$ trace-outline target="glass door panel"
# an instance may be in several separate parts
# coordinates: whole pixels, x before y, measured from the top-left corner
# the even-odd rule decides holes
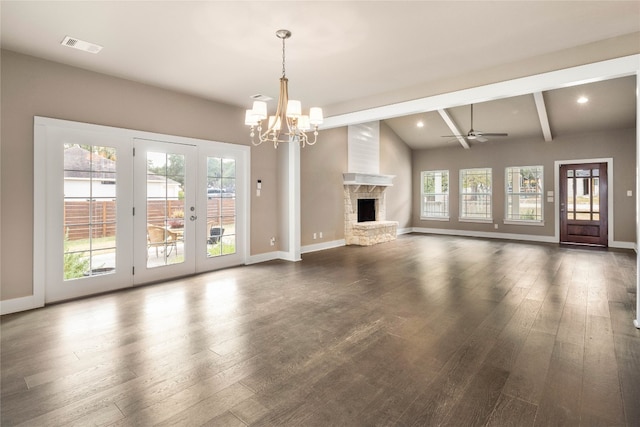
[[[64,243],[63,268],[64,280],[71,280],[101,274],[108,274],[116,272],[116,164],[116,147],[110,147],[86,144],[74,144],[66,143],[64,147],[64,169],[63,238]]]
[[[184,168],[185,158],[184,154],[176,154],[148,151],[147,156],[147,174],[146,178],[147,196],[147,224],[148,242],[147,267],[150,268],[184,262],[184,256],[180,254],[179,247],[183,247],[185,206],[184,202],[185,188],[185,172]]]
[[[195,168],[197,151],[195,146],[165,142],[135,139],[134,143],[135,149],[134,171],[135,189],[142,189],[134,198],[136,208],[135,217],[135,270],[134,283],[141,283],[195,272],[195,239],[196,212],[195,197],[197,185]]]
[[[206,222],[200,224],[204,226],[199,232],[199,238],[197,244],[198,252],[197,271],[205,271],[242,264],[246,261],[248,236],[247,232],[248,188],[248,172],[249,150],[243,146],[233,146],[226,144],[220,144],[201,148],[199,164],[200,181],[206,184],[206,188],[202,187],[199,191],[199,197],[206,201],[206,205],[201,207],[201,215],[206,217]]]
[[[235,159],[207,156],[207,225],[205,238],[207,243],[206,257],[217,257],[236,253],[236,163]]]

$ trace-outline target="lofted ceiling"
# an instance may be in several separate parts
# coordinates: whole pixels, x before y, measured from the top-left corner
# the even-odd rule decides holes
[[[569,134],[616,129],[633,128],[636,124],[636,76],[625,77],[546,91],[541,94],[551,138]],[[493,133],[508,133],[508,137],[486,137],[491,141],[499,142],[503,141],[544,138],[543,127],[533,94],[506,98],[474,104],[474,130]],[[456,145],[462,146],[461,141],[454,137],[442,137],[454,134],[437,110],[424,113],[409,115],[385,120],[395,133],[413,149],[424,149]],[[466,135],[470,128],[470,105],[452,107],[445,110],[462,135]],[[469,146],[483,143],[465,139]],[[581,97],[586,97],[588,102],[581,104],[576,101]],[[423,127],[417,126],[421,122]]]
[[[261,94],[276,98],[282,66],[282,45],[274,32],[285,27],[294,33],[286,46],[286,67],[290,96],[302,100],[304,107],[321,106],[329,116],[389,104],[414,97],[413,88],[457,76],[478,73],[569,49],[640,32],[640,2],[634,1],[311,1],[4,1],[0,2],[0,39],[2,48],[90,70],[165,88],[249,109],[252,95]],[[615,126],[632,127],[635,123],[635,76],[548,91],[542,93],[552,136]],[[509,139],[542,136],[541,124],[533,95],[523,95],[475,104],[474,129],[489,132],[509,132]],[[460,144],[459,140],[440,136],[453,134],[437,110],[411,116],[388,118],[386,123],[414,149]],[[469,105],[460,105],[443,110],[463,134],[469,130]],[[66,35],[103,46],[101,53],[91,54],[60,45]],[[591,101],[581,106],[574,101],[582,91]],[[426,124],[422,129],[415,126],[419,119]]]

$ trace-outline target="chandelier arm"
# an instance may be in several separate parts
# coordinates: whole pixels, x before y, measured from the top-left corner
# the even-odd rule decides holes
[[[306,143],[311,146],[315,144],[317,141],[318,131],[318,127],[319,126],[315,125],[313,134],[314,136],[313,141],[308,140],[308,137],[304,139],[306,139]],[[306,137],[306,134],[305,135]]]

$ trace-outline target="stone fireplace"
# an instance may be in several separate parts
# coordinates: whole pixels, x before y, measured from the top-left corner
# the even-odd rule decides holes
[[[394,221],[386,221],[386,210],[385,191],[391,184],[392,176],[382,175],[343,173],[345,209],[345,241],[347,245],[355,245],[368,246],[396,239],[398,222]],[[364,206],[365,212],[360,211]],[[373,207],[373,212],[368,211]]]

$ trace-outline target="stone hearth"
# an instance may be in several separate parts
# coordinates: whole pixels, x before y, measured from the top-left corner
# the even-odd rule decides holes
[[[390,241],[396,239],[398,222],[394,221],[386,221],[386,207],[385,194],[386,186],[344,184],[344,190],[345,212],[345,241],[347,245],[356,245],[367,246]],[[376,221],[357,222],[358,214],[358,199],[375,199]]]

